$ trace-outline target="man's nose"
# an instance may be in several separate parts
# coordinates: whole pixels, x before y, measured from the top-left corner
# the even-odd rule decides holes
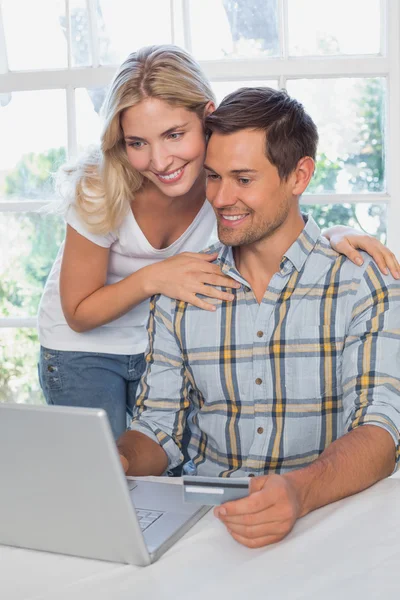
[[[221,208],[235,204],[236,200],[234,192],[231,185],[227,182],[221,181],[218,187],[209,199],[215,208]]]

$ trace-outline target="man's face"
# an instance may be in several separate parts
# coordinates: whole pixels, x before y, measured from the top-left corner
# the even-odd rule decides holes
[[[265,133],[261,131],[246,129],[235,133],[224,135],[217,133],[212,134],[208,144],[205,163],[207,175],[207,197],[216,212],[219,240],[226,245],[237,246],[253,244],[267,238],[284,224],[291,212],[298,213],[298,204],[293,194],[295,174],[289,176],[288,181],[281,181],[276,167],[270,163],[265,154]]]

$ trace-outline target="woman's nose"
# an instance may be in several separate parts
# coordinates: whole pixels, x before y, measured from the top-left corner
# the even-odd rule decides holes
[[[156,148],[152,150],[151,162],[153,169],[159,173],[163,173],[168,172],[172,166],[173,158],[162,148]]]

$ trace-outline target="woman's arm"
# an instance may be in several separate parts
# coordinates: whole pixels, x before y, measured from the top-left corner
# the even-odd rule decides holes
[[[394,254],[378,240],[372,236],[361,232],[350,227],[339,225],[327,229],[323,231],[323,235],[330,241],[332,248],[338,252],[347,256],[351,261],[360,266],[364,263],[361,255],[356,249],[364,250],[374,259],[382,273],[387,274],[389,270],[394,278],[400,279],[400,266]]]
[[[81,332],[93,329],[119,318],[134,307],[158,292],[187,302],[207,310],[215,310],[211,304],[199,298],[196,294],[227,300],[232,299],[231,295],[212,286],[240,287],[234,280],[222,274],[218,266],[211,263],[217,256],[192,253],[184,253],[143,268],[115,284],[106,285],[109,256],[109,249],[99,246],[81,235],[68,224],[60,277],[60,291],[62,308],[68,324],[74,331]]]

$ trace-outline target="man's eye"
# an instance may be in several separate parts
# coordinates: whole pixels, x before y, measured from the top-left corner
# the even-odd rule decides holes
[[[252,181],[248,178],[239,178],[239,182],[244,185],[247,185]]]
[[[183,132],[176,132],[169,134],[168,138],[173,140],[177,140],[181,138],[184,134]]]
[[[213,173],[209,173],[206,175],[207,179],[215,180],[219,179],[219,176],[217,174]]]

